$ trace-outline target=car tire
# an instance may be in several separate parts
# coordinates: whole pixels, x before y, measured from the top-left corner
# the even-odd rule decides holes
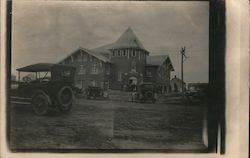
[[[72,88],[69,86],[65,86],[61,88],[58,92],[57,96],[58,104],[59,104],[58,107],[61,112],[67,112],[71,110],[73,102],[73,98],[74,96]]]
[[[33,108],[33,112],[37,115],[42,116],[47,114],[49,110],[49,102],[46,96],[42,94],[39,94],[35,96],[32,101]]]

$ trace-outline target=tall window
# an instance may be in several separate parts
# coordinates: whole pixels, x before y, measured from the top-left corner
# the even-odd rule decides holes
[[[113,50],[113,56],[115,56],[115,50]]]
[[[90,54],[89,56],[89,60],[92,61],[93,61],[93,58]]]
[[[118,76],[117,80],[120,81],[122,81],[122,72],[120,71],[118,71]]]
[[[132,61],[131,64],[131,70],[132,72],[136,72],[136,61]]]
[[[132,56],[135,57],[136,55],[136,50],[132,50]]]
[[[123,52],[123,56],[127,56],[127,53],[125,49]]]
[[[92,66],[92,70],[91,73],[94,74],[98,74],[98,66],[95,62]]]
[[[127,49],[127,53],[128,59],[130,56],[130,51],[131,50]]]
[[[81,74],[86,74],[86,67],[84,65],[80,65],[79,69],[79,73],[77,74],[83,75]]]

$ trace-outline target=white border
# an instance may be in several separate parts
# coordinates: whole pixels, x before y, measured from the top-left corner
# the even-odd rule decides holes
[[[181,158],[185,157],[192,158],[213,158],[217,157],[236,158],[244,158],[248,157],[248,147],[249,111],[249,34],[249,4],[248,0],[226,0],[226,32],[227,37],[226,46],[226,115],[226,155],[212,154],[86,154],[82,153],[76,154],[48,154],[44,153],[38,154],[30,154],[24,153],[18,154],[9,152],[6,145],[5,120],[5,108],[6,102],[5,97],[5,87],[6,83],[5,78],[6,71],[5,66],[6,66],[5,57],[5,35],[6,27],[5,29],[6,7],[6,0],[1,0],[1,73],[1,82],[0,86],[1,90],[1,99],[0,97],[1,105],[0,109],[1,115],[1,153],[0,157],[7,158],[31,158],[38,157],[36,158],[45,157],[59,157],[64,158],[73,157],[98,158],[103,156],[113,158],[113,157],[128,158],[135,157],[133,158],[146,157],[156,157],[163,158],[167,157],[176,158]]]

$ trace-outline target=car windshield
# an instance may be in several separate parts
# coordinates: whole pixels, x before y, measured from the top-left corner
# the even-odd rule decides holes
[[[20,82],[28,83],[32,82],[41,81],[50,81],[51,79],[51,72],[22,72],[20,75]]]

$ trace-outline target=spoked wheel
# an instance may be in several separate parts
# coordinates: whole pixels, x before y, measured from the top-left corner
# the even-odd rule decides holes
[[[33,102],[33,110],[35,114],[42,116],[42,115],[46,115],[49,109],[49,104],[47,99],[46,96],[42,95],[43,94],[38,94],[38,95],[34,97]]]
[[[67,86],[63,86],[65,87],[62,87],[59,91],[57,96],[59,104],[58,107],[61,112],[67,112],[71,110],[73,102],[73,92],[71,88],[72,87]]]

